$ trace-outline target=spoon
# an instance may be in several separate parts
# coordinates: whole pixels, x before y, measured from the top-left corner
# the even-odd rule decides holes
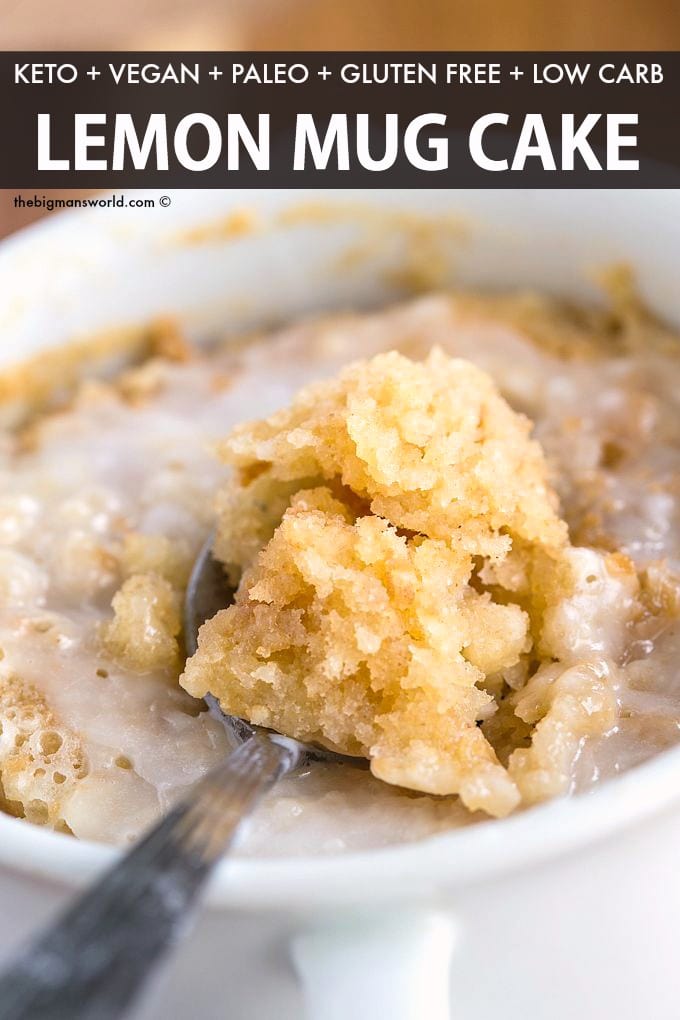
[[[188,794],[124,856],[54,922],[16,956],[0,974],[0,1020],[115,1020],[125,1015],[159,963],[186,926],[206,882],[226,850],[231,846],[244,819],[251,813],[262,797],[283,775],[320,759],[366,766],[364,759],[348,757],[305,744],[224,714],[210,694],[205,699],[210,711],[223,721],[235,749],[192,788]],[[228,585],[221,565],[212,557],[212,535],[196,559],[186,592],[184,615],[186,652],[190,656],[196,649],[200,624],[233,601],[234,589]]]

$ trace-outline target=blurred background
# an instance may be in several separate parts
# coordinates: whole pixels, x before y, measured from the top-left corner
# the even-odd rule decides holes
[[[675,0],[525,0],[191,0],[116,0],[115,4],[98,0],[0,0],[0,42],[2,48],[85,49],[237,49],[676,49],[680,36],[680,8]]]
[[[104,49],[211,50],[247,49],[262,50],[310,49],[571,50],[668,50],[680,48],[680,5],[674,0],[495,0],[191,0],[114,0],[0,0],[0,49]],[[0,192],[0,237],[41,215],[39,210],[15,210],[10,203],[14,193]]]

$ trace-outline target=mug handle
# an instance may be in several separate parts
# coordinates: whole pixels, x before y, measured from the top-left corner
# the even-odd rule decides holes
[[[301,981],[309,1020],[375,1020],[384,1016],[396,1020],[450,1020],[449,971],[457,934],[457,924],[451,915],[433,910],[391,910],[387,908],[383,913],[355,913],[300,933],[294,937],[291,945],[294,964]]]

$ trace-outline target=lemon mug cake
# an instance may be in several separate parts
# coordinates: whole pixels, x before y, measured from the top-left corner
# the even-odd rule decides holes
[[[315,845],[321,853],[394,843],[521,810],[549,798],[582,792],[678,741],[680,711],[674,671],[680,649],[678,555],[678,339],[630,299],[606,312],[568,306],[533,295],[442,294],[376,313],[302,321],[272,334],[194,349],[176,337],[138,365],[82,384],[67,398],[4,430],[0,455],[0,792],[4,811],[80,837],[123,844],[136,836],[231,748],[226,732],[200,699],[213,692],[228,713],[369,760],[370,772],[324,762],[285,779],[260,807],[239,849],[243,854],[295,854]],[[236,589],[234,601],[203,626],[196,655],[185,663],[180,610],[192,561],[213,528],[216,555]]]

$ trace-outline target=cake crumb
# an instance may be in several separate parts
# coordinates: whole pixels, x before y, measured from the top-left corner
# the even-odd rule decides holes
[[[180,650],[177,638],[181,631],[180,602],[178,594],[167,579],[156,573],[134,574],[125,581],[112,600],[113,617],[103,625],[101,637],[103,646],[107,653],[130,668],[143,672],[159,669],[174,671],[178,668]]]
[[[87,774],[86,758],[80,738],[64,726],[36,688],[17,674],[9,672],[0,676],[0,809],[37,824],[64,830],[64,807],[79,781]]]

